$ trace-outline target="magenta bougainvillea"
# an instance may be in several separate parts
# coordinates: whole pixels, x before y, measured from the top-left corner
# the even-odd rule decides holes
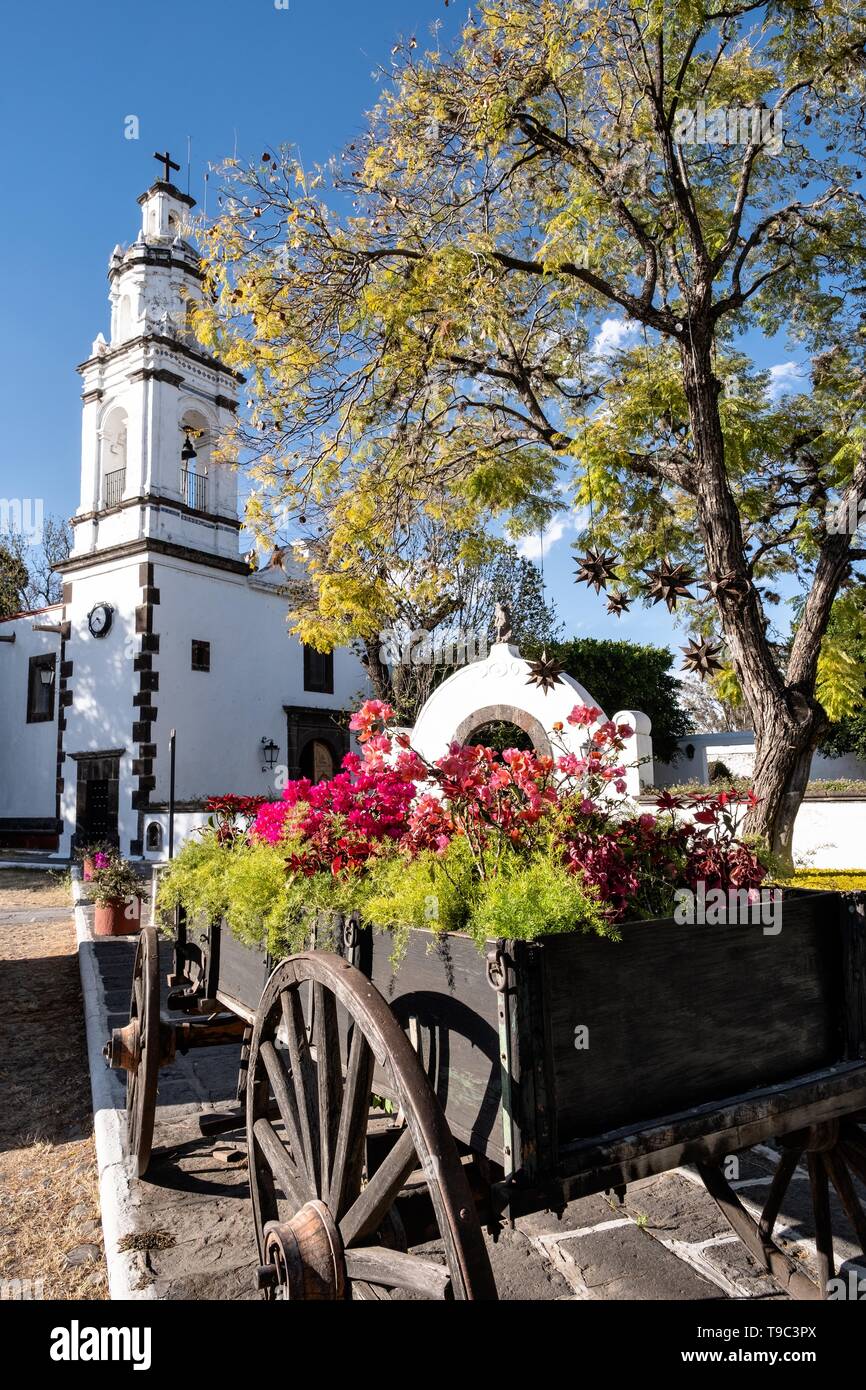
[[[428,764],[410,746],[405,734],[389,731],[395,713],[387,703],[371,699],[350,720],[362,750],[345,756],[339,775],[314,785],[304,778],[288,783],[280,801],[258,804],[249,833],[252,839],[285,846],[287,870],[297,873],[347,875],[361,871],[372,857],[397,850],[411,858],[425,851],[444,856],[455,837],[464,837],[481,879],[495,876],[507,854],[529,856],[542,843],[553,844],[556,857],[595,891],[613,921],[651,912],[660,886],[756,887],[767,873],[752,849],[737,838],[736,807],[755,798],[729,791],[685,800],[663,793],[656,800],[656,813],[625,814],[622,805],[627,773],[621,757],[631,728],[605,720],[597,708],[577,705],[568,718],[569,725],[586,730],[580,754],[563,748],[552,755],[512,749],[499,754],[486,747],[453,745],[444,756]]]

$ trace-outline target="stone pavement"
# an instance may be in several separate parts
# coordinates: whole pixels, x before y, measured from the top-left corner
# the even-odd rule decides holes
[[[630,1185],[624,1205],[600,1195],[571,1202],[560,1221],[548,1213],[525,1218],[488,1245],[501,1299],[662,1300],[762,1299],[783,1297],[732,1233],[692,1170],[682,1169]],[[199,1117],[235,1108],[238,1049],[229,1046],[193,1052],[160,1072],[153,1158],[145,1180],[130,1179],[132,1231],[124,1238],[138,1272],[132,1288],[163,1300],[256,1298],[252,1280],[256,1252],[249,1208],[242,1131],[203,1139],[199,1127]],[[99,940],[95,946],[107,1010],[104,1031],[127,1022],[134,939]],[[814,1246],[809,1225],[808,1176],[800,1170],[792,1183],[777,1230],[789,1248],[814,1269]],[[762,1146],[740,1157],[739,1177],[733,1184],[746,1204],[761,1203],[777,1160],[775,1149]],[[837,1245],[839,1264],[851,1256],[850,1228]],[[834,1230],[845,1234],[845,1218],[834,1208]],[[115,1075],[117,1105],[122,1109],[124,1088]],[[162,980],[171,962],[166,946]]]

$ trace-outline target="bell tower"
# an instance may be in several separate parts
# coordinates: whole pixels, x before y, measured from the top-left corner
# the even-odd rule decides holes
[[[232,421],[240,377],[199,346],[190,329],[190,307],[202,295],[199,256],[187,238],[189,215],[195,201],[169,181],[176,165],[167,154],[157,156],[164,173],[139,199],[142,225],[130,246],[116,245],[109,260],[110,339],[99,333],[89,358],[78,368],[83,380],[81,501],[73,520],[75,536],[71,559],[100,558],[145,548],[215,560],[220,567],[239,562],[236,471],[214,459],[215,442]]]

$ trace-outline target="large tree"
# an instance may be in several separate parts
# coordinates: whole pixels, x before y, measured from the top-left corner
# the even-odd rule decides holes
[[[451,53],[399,46],[365,131],[338,162],[306,172],[288,150],[268,151],[251,168],[229,167],[220,216],[203,245],[211,309],[199,317],[200,333],[249,376],[257,525],[275,510],[320,526],[328,546],[313,578],[349,610],[371,578],[361,557],[373,547],[386,554],[394,528],[431,513],[464,531],[499,513],[515,528],[533,528],[570,498],[592,517],[582,541],[615,546],[624,585],[638,593],[643,572],[665,556],[697,565],[713,590],[687,611],[699,632],[720,631],[756,735],[756,807],[749,820],[786,857],[814,746],[828,721],[815,689],[819,655],[834,601],[863,559],[846,524],[865,495],[863,300],[866,212],[859,185],[866,143],[863,16],[854,0],[792,0],[776,4],[689,0],[485,0]],[[779,400],[752,360],[757,338],[785,329],[812,363],[809,391]],[[783,664],[770,620],[779,573],[804,591],[800,616]],[[338,632],[324,606],[308,630],[321,641]]]
[[[72,527],[67,519],[54,515],[47,515],[43,523],[39,543],[31,547],[27,555],[27,564],[29,579],[25,599],[30,608],[40,608],[60,601],[62,589],[62,579],[56,567],[69,557],[72,541]]]
[[[29,576],[25,558],[25,553],[17,543],[16,536],[7,534],[0,542],[0,617],[8,617],[21,611],[25,606],[24,598],[29,582]]]

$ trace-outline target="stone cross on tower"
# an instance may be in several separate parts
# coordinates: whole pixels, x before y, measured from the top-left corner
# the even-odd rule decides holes
[[[165,166],[164,170],[163,181],[170,183],[171,179],[170,171],[173,170],[179,172],[180,165],[171,160],[169,152],[167,150],[164,154],[154,153],[153,157]]]

